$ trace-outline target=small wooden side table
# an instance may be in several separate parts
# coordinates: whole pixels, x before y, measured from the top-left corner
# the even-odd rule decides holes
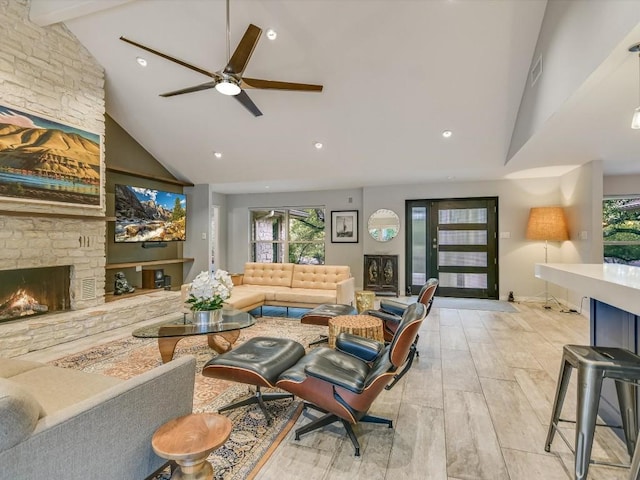
[[[356,306],[359,314],[367,310],[371,310],[375,308],[375,292],[366,290],[364,290],[355,292],[355,296]]]
[[[174,460],[179,466],[172,476],[172,480],[213,480],[213,467],[206,459],[212,451],[224,444],[229,437],[232,427],[232,423],[227,417],[213,413],[196,413],[183,416],[169,421],[157,429],[152,438],[152,447],[157,455],[168,460]]]
[[[367,315],[341,315],[329,319],[328,323],[329,335],[329,347],[334,348],[337,336],[342,332],[345,332],[376,340],[382,342],[384,341],[383,332],[383,322],[379,318]]]

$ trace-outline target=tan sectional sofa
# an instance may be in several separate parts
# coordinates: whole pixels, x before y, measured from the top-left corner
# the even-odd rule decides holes
[[[192,412],[195,371],[195,357],[184,356],[127,380],[122,380],[97,374],[57,367],[43,363],[0,357],[0,480],[32,479],[99,480],[104,479],[143,480],[167,462],[154,453],[151,446],[151,438],[155,430],[169,420]]]
[[[354,301],[355,280],[351,275],[349,266],[315,265],[301,265],[289,263],[265,263],[247,262],[243,274],[239,276],[234,276],[234,286],[231,297],[225,302],[234,308],[245,311],[249,311],[262,306],[274,306],[312,308],[322,304],[345,304],[352,305]],[[187,299],[189,284],[182,287],[183,300]]]

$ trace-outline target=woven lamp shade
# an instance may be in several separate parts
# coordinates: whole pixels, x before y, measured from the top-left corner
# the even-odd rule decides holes
[[[561,207],[535,207],[530,210],[526,233],[526,238],[530,240],[563,241],[569,239],[568,230],[563,208]]]

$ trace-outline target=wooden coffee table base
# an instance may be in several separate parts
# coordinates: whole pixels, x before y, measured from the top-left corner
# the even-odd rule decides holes
[[[224,353],[230,350],[239,337],[240,333],[240,330],[230,330],[230,331],[208,334],[207,339],[209,347],[216,351],[218,353]],[[176,346],[180,340],[189,337],[183,336],[177,336],[175,337],[162,337],[158,338],[158,346],[163,364],[172,361]]]
[[[197,413],[177,418],[162,425],[154,434],[152,438],[152,447],[157,455],[168,460],[173,460],[180,466],[173,474],[171,479],[194,480],[213,479],[213,467],[206,460],[211,452],[225,443],[229,437],[232,427],[231,421],[226,417],[212,413]]]

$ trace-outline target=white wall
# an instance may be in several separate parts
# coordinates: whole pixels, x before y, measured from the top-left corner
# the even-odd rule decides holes
[[[592,1],[552,0],[547,3],[544,19],[533,58],[533,63],[542,54],[543,73],[533,87],[528,80],[525,88],[517,118],[508,155],[509,160],[570,97],[607,58],[611,52],[640,21],[640,2],[636,0],[604,0]]]
[[[210,185],[206,184],[199,184],[192,187],[185,187],[184,192],[187,196],[187,221],[186,230],[187,240],[184,245],[183,254],[187,258],[192,257],[195,259],[193,263],[185,264],[183,282],[190,282],[196,275],[202,271],[208,271],[210,263],[210,247],[209,243],[211,224],[211,200]]]
[[[603,182],[603,193],[605,196],[626,195],[640,195],[640,174],[635,175],[605,176]]]
[[[227,195],[214,192],[211,192],[211,205],[219,208],[218,212],[219,216],[216,220],[218,224],[218,250],[216,253],[215,263],[216,267],[225,270],[230,271],[227,265],[228,225],[227,200]]]
[[[566,174],[560,179],[561,203],[565,208],[568,224],[570,241],[562,243],[561,258],[562,263],[602,263],[603,257],[602,216],[603,181],[602,172],[602,161],[597,160],[584,165]],[[583,292],[573,291],[553,285],[549,288],[553,294],[578,310],[582,302]],[[585,301],[582,305],[583,313],[588,312],[589,303]]]

